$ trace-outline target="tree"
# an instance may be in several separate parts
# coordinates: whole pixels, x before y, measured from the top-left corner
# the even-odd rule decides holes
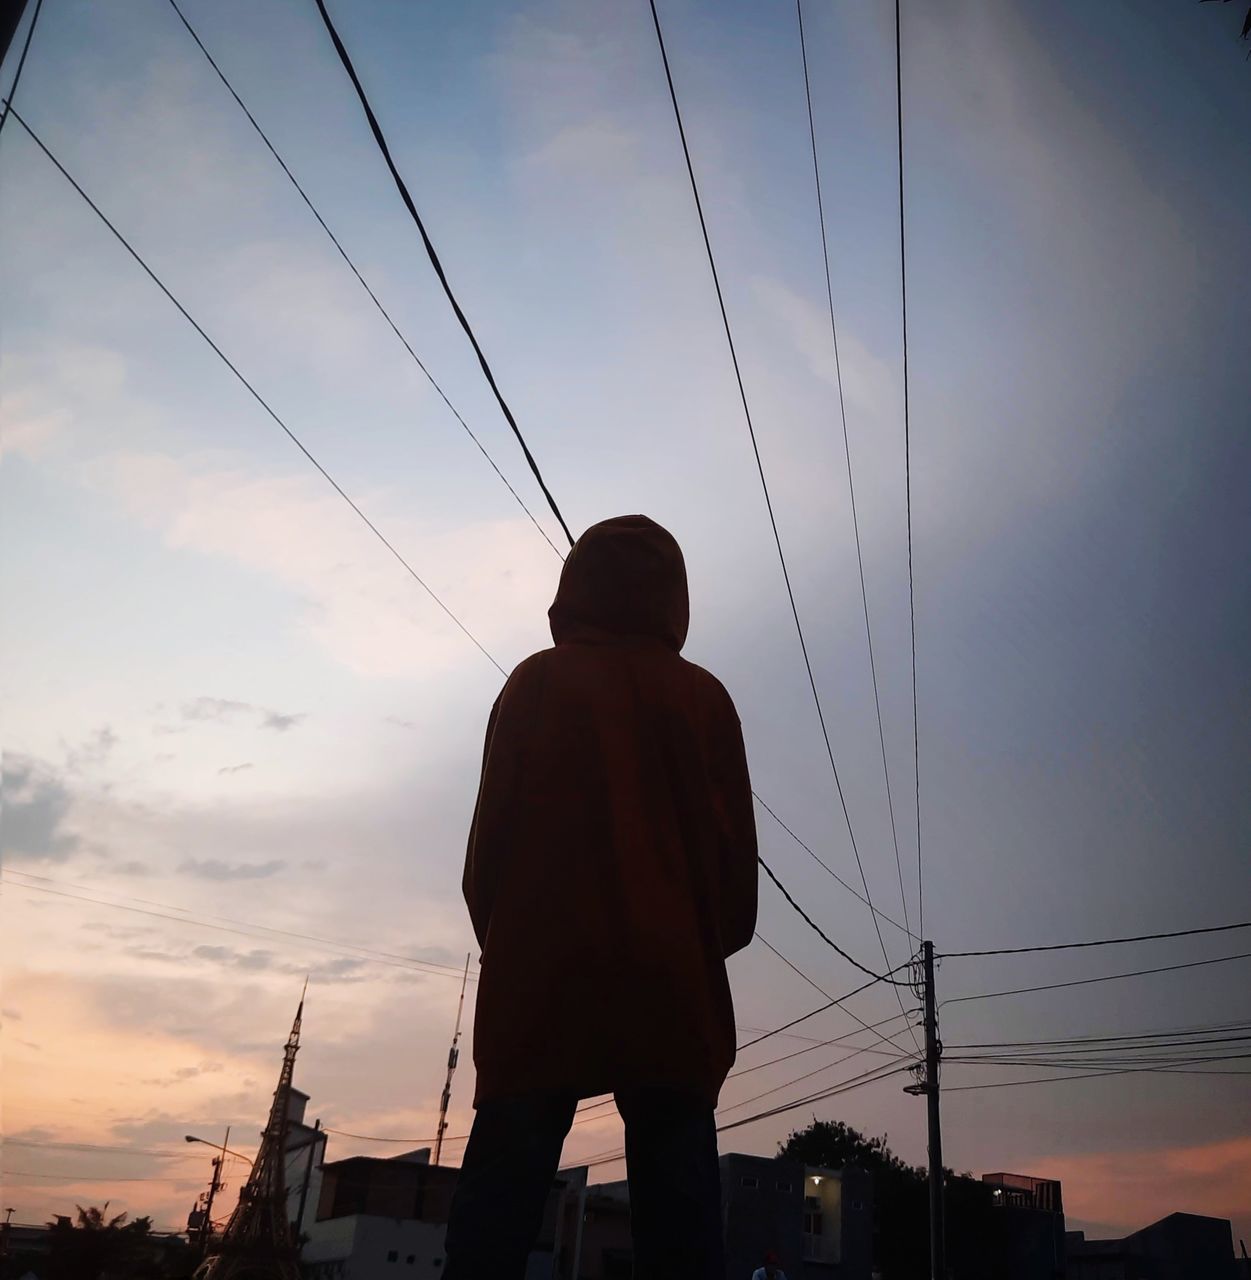
[[[108,1201],[101,1207],[77,1207],[77,1221],[72,1223],[69,1218],[59,1218],[50,1224],[49,1280],[138,1280],[150,1276],[159,1276],[160,1270],[151,1245],[151,1219],[143,1216],[127,1223],[128,1213],[108,1215]]]

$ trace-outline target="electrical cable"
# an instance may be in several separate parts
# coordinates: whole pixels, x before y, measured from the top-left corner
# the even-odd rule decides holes
[[[11,103],[16,93],[22,74],[29,49],[33,38],[34,30],[40,14],[43,0],[35,0],[30,23],[27,31],[13,79],[11,84],[0,115],[0,131],[2,131],[11,110]]]
[[[924,906],[920,809],[919,736],[916,664],[916,639],[912,523],[910,447],[910,381],[909,374],[905,215],[900,3],[895,0],[895,34],[898,153],[902,353],[902,375],[905,458],[905,481],[911,656],[911,689],[912,693],[918,887],[919,931],[924,935]]]
[[[820,1041],[749,1067],[730,1072],[726,1079],[734,1079],[815,1051],[844,1041],[860,1033],[862,1029],[855,1029],[825,1041]],[[874,1030],[879,1027],[898,1021],[904,1015],[894,1014],[864,1029]]]
[[[900,982],[885,974],[879,974],[863,965],[832,940],[811,918],[791,895],[762,857],[758,855],[758,862],[786,900],[817,935],[838,954],[855,968],[878,981],[886,982],[894,986],[911,986],[909,982]]]
[[[717,1133],[729,1131],[775,1116],[818,1101],[822,1101],[910,1070],[911,1064],[899,1066],[886,1063],[823,1091],[808,1096],[730,1123],[717,1126]],[[577,1163],[562,1166],[562,1170],[572,1168],[591,1167],[619,1162],[624,1156],[624,1149],[620,1148],[597,1154]]]
[[[837,792],[866,897],[871,906],[871,895],[833,751],[780,536],[747,397],[693,166],[655,0],[649,0],[658,45],[699,222],[748,431],[808,679]],[[889,967],[890,961],[875,913],[873,922],[885,962]]]
[[[1094,1042],[1117,1042],[1207,1034],[1217,1032],[1251,1030],[1251,1023],[1243,1020],[1234,1020],[1228,1022],[1109,1036],[1095,1034],[1042,1040],[1022,1041],[982,1042],[947,1046],[953,1050],[988,1049],[1009,1049],[1076,1045]]]
[[[369,101],[345,47],[331,19],[323,0],[316,0],[319,12],[344,69],[352,83],[364,112],[371,131],[403,201],[419,232],[428,257],[458,320],[470,342],[489,385],[552,511],[572,546],[575,540],[548,487],[507,403],[501,393],[486,357],[470,324],[452,290],[440,260],[405,183],[396,166]]]
[[[4,871],[0,879],[16,887],[92,904],[133,912],[176,923],[190,924],[263,941],[274,942],[273,938],[254,929],[272,929],[264,925],[237,927],[214,923],[189,914],[169,915],[141,907],[82,894],[75,894],[43,884],[29,884],[12,877],[33,874],[14,869]],[[433,962],[368,950],[353,943],[331,943],[345,950],[332,950],[324,944],[327,940],[283,930],[271,930],[292,938],[312,942],[317,950],[345,958],[360,958],[434,976],[461,979],[464,974]],[[232,922],[243,926],[246,922]],[[471,975],[472,980],[477,980],[477,975]]]
[[[936,958],[947,959],[1033,953],[1077,949],[1188,937],[1251,928],[1251,920],[1220,925],[1172,931],[1057,944],[940,953]]]
[[[1251,958],[1251,952],[1247,952],[1185,963],[1042,985],[1001,991],[950,997],[940,1002],[940,1008],[948,1004],[1057,989],[1187,969],[1242,959]]]
[[[736,1053],[740,1052],[776,1035],[780,1034],[801,1023],[837,1005],[842,1005],[845,1001],[877,984],[879,978],[863,984],[842,996],[768,1031],[737,1047]],[[907,965],[896,966],[894,973]]]
[[[1209,1075],[1232,1074],[1242,1075],[1248,1073],[1240,1072],[1204,1071],[1200,1070],[1186,1071],[1168,1067],[1147,1067],[1137,1066],[1056,1076],[1034,1078],[1018,1080],[986,1082],[964,1085],[945,1085],[943,1089],[944,1093],[994,1088],[1012,1087],[1099,1078],[1118,1075],[1142,1073],[1186,1074]]]
[[[132,1147],[115,1144],[101,1144],[85,1142],[68,1142],[49,1140],[35,1140],[6,1136],[3,1140],[3,1145],[37,1149],[52,1149],[70,1152],[105,1152],[174,1161],[199,1160],[203,1158],[193,1152],[177,1151],[165,1151]]]
[[[754,798],[770,817],[824,870],[838,883],[882,919],[900,931],[913,935],[904,926],[871,903],[862,893],[845,880],[814,852],[757,792],[753,790],[752,794]]]
[[[764,938],[757,933],[756,938],[772,953],[819,993],[827,999],[832,999],[829,993],[781,952]],[[903,1046],[899,1045],[890,1037],[878,1034],[876,1039],[882,1043],[889,1044],[898,1051],[904,1051]],[[861,1028],[865,1030],[874,1030],[866,1022],[850,1009],[843,1009],[846,1013],[859,1023]]]
[[[860,583],[864,620],[888,810],[906,931],[917,946],[922,939],[911,931],[902,867],[884,735],[884,730],[867,598],[867,591],[857,510],[835,311],[832,294],[832,282],[823,196],[821,182],[802,8],[802,0],[796,0],[796,7],[815,187],[840,418],[846,458],[850,505]]]
[[[234,100],[370,299],[434,390],[481,453],[543,538],[558,556],[563,556],[481,442],[418,355],[312,201],[305,190],[203,42],[175,0],[169,0],[170,5],[218,78]]]
[[[11,107],[11,113],[28,135],[148,276],[283,432],[439,608],[503,676],[509,675],[404,557],[279,416],[176,297],[25,121],[16,108]]]

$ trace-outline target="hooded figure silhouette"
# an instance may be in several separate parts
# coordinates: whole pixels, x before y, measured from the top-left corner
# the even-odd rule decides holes
[[[712,1111],[735,1054],[734,1018],[724,959],[752,941],[756,912],[756,840],[750,784],[739,720],[729,694],[711,674],[680,657],[690,618],[684,560],[674,537],[650,519],[635,514],[604,521],[585,531],[566,560],[549,617],[555,645],[526,659],[513,672],[492,709],[464,873],[463,891],[482,952],[474,1031],[477,1112],[448,1235],[449,1276],[520,1274],[526,1257],[505,1259],[498,1217],[491,1228],[496,1253],[474,1269],[468,1263],[474,1186],[491,1199],[480,1170],[492,1160],[513,1160],[509,1195],[516,1204],[518,1143],[536,1151],[535,1125],[548,1136],[533,1173],[539,1190],[532,1239],[577,1099],[614,1092],[625,1121],[637,1276],[645,1255],[664,1255],[688,1277],[705,1275],[704,1255],[648,1228],[669,1213],[689,1238],[706,1218],[719,1237],[719,1193]],[[689,1149],[663,1153],[673,1176],[687,1169],[689,1186],[654,1198],[647,1133],[658,1126]],[[551,1106],[540,1124],[533,1100],[546,1098]]]

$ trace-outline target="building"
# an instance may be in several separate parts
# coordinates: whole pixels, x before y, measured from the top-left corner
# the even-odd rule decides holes
[[[1233,1251],[1232,1229],[1229,1220],[1176,1212],[1122,1239],[1087,1240],[1081,1230],[1066,1234],[1067,1280],[1236,1280],[1239,1268]]]
[[[318,1120],[312,1127],[306,1123],[305,1118],[309,1095],[293,1086],[288,1090],[288,1126],[285,1144],[284,1181],[287,1199],[287,1216],[298,1239],[319,1204],[322,1173],[325,1158],[326,1135]]]
[[[733,1153],[720,1156],[727,1278],[750,1277],[769,1250],[775,1251],[789,1280],[869,1280],[872,1268],[873,1214],[871,1176],[860,1169],[830,1170],[774,1158]],[[619,1182],[588,1187],[579,1280],[623,1280],[631,1275],[627,1183]]]
[[[991,1228],[986,1255],[992,1262],[994,1274],[1015,1280],[1052,1280],[1065,1275],[1065,1228],[1061,1185],[1059,1181],[1003,1172],[983,1174],[982,1182],[991,1188],[993,1212],[990,1222]]]
[[[446,1225],[458,1169],[430,1164],[428,1148],[389,1158],[357,1157],[326,1163],[320,1168],[320,1189],[315,1214],[304,1221],[302,1261],[305,1274],[313,1280],[402,1280],[438,1276],[443,1268]],[[527,1280],[573,1279],[577,1272],[586,1179],[586,1168],[562,1171],[549,1194],[543,1226],[528,1264]]]

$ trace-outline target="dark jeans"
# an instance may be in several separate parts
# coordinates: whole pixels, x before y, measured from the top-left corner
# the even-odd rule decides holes
[[[644,1088],[615,1095],[624,1122],[635,1280],[724,1280],[720,1184],[713,1107],[706,1101],[672,1089]],[[541,1094],[483,1104],[476,1112],[452,1203],[446,1239],[444,1280],[516,1280],[524,1275],[527,1256],[542,1225],[543,1213],[578,1100],[570,1094]]]

